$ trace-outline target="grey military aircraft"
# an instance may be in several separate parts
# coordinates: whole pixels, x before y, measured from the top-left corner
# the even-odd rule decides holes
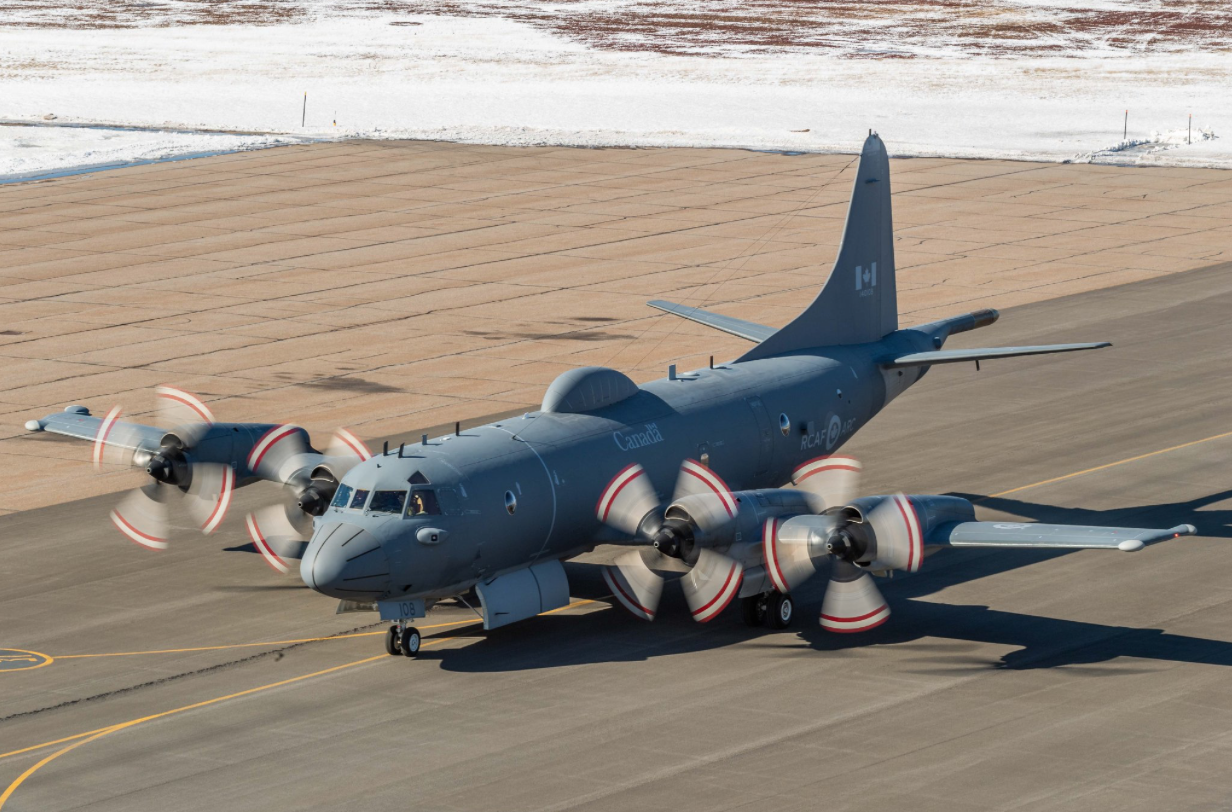
[[[118,406],[101,419],[75,405],[26,426],[94,441],[95,465],[116,461],[145,468],[152,482],[123,499],[111,516],[117,528],[137,544],[160,550],[168,544],[168,511],[178,498],[207,534],[219,526],[236,487],[263,479],[284,485],[290,500],[246,517],[254,547],[279,572],[297,567],[305,584],[352,607],[375,604],[390,625],[385,644],[391,654],[417,655],[421,639],[412,622],[442,599],[476,593],[485,628],[496,628],[568,604],[570,592],[562,562],[606,542],[630,545],[603,573],[615,601],[641,619],[654,619],[666,579],[655,570],[686,568],[679,581],[694,619],[710,622],[739,596],[745,621],[784,629],[794,617],[792,590],[828,563],[829,581],[820,612],[820,625],[833,632],[862,632],[884,623],[891,612],[869,574],[919,570],[928,554],[946,547],[1090,548],[1129,551],[1195,530],[1189,524],[1163,530],[977,521],[970,501],[945,495],[858,495],[858,462],[833,452],[934,365],[1096,349],[1105,343],[944,350],[948,336],[991,325],[999,315],[988,309],[903,329],[898,324],[888,155],[880,137],[871,133],[863,146],[842,242],[833,270],[815,300],[787,325],[778,329],[665,301],[650,305],[756,343],[736,360],[638,385],[615,369],[592,367],[569,370],[549,386],[538,411],[374,454],[344,429],[319,453],[299,426],[219,423],[199,397],[165,386],[158,393],[166,429],[121,421]]]

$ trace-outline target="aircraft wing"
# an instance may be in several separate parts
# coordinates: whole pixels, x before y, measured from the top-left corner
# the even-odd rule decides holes
[[[650,300],[647,305],[656,308],[754,342],[762,342],[776,332],[775,328],[697,308],[661,300]]]
[[[1196,533],[1196,528],[1187,524],[1164,530],[1150,529],[1007,522],[959,522],[941,525],[926,538],[926,543],[958,547],[1008,547],[1042,549],[1116,549],[1128,552],[1136,551],[1156,542]]]
[[[1096,342],[1092,343],[1081,343],[990,348],[962,349],[928,351],[908,354],[888,361],[882,362],[881,366],[889,369],[975,361],[1003,358],[1070,352],[1102,348],[1111,346],[1111,342]]]
[[[70,407],[64,411],[51,414],[43,419],[27,421],[26,428],[32,431],[44,431],[93,442],[96,438],[98,431],[103,419],[92,415],[82,407]],[[130,423],[115,422],[115,429],[108,434],[108,443],[114,447],[157,449],[166,431],[156,427]]]

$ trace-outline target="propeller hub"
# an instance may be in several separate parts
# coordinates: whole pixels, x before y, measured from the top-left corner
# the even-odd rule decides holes
[[[298,496],[297,503],[298,507],[305,513],[312,516],[322,516],[331,501],[336,487],[327,490],[323,487],[326,483],[317,482],[303,489]]]
[[[655,535],[652,542],[654,547],[661,553],[667,556],[684,560],[692,552],[694,540],[691,528],[688,524],[677,520],[667,520]]]
[[[170,454],[164,449],[150,457],[145,469],[146,473],[159,482],[172,485],[181,485],[181,475],[182,461],[176,458],[178,455]]]
[[[839,529],[830,536],[826,543],[827,552],[834,557],[853,563],[861,554],[860,546],[846,527]]]

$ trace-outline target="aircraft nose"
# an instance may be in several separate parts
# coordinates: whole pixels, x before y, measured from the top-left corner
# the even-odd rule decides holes
[[[342,599],[359,600],[375,600],[389,591],[390,577],[389,561],[379,541],[361,527],[346,523],[328,522],[319,524],[301,560],[301,578],[311,588],[324,594]]]

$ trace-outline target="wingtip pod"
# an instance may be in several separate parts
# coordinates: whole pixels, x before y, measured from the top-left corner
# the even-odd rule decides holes
[[[1196,527],[1190,524],[1182,524],[1165,530],[1155,531],[1149,534],[1120,542],[1117,546],[1119,550],[1126,552],[1134,552],[1142,549],[1148,545],[1186,535],[1193,535],[1197,533]]]

